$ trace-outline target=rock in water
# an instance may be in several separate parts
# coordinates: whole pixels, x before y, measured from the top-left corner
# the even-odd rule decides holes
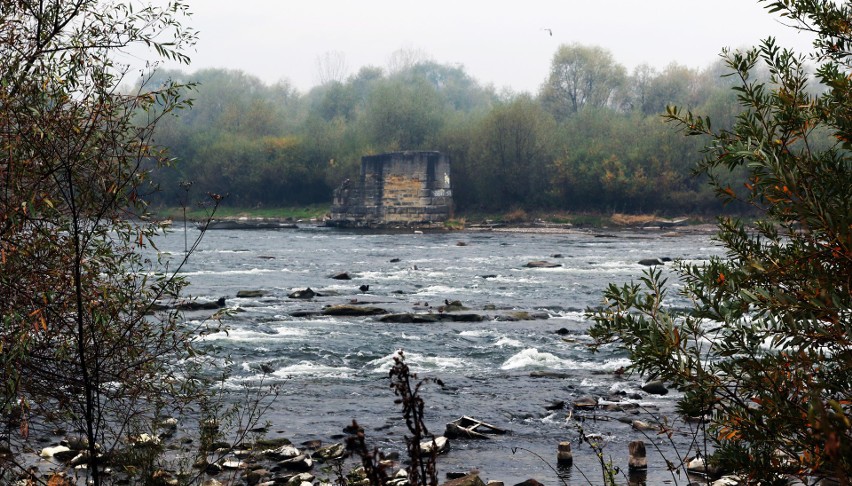
[[[293,292],[288,295],[289,298],[294,299],[311,299],[317,295],[310,287],[303,290],[298,290]]]
[[[351,280],[351,277],[348,272],[342,272],[331,276],[332,279],[339,280]]]
[[[543,407],[547,410],[560,410],[564,408],[565,406],[565,401],[554,401]]]
[[[344,444],[340,443],[336,443],[319,449],[312,454],[312,457],[317,460],[326,461],[343,457],[346,451]]]
[[[59,445],[60,446],[48,447],[41,450],[40,457],[47,459],[55,458],[60,461],[64,461],[56,456],[58,455],[69,458],[73,457],[78,453],[68,447]]]
[[[639,264],[649,266],[664,265],[664,263],[661,259],[657,258],[650,258],[648,259],[643,259],[638,261]]]
[[[338,305],[325,308],[322,312],[323,315],[334,316],[365,316],[381,315],[389,313],[386,310],[376,307],[349,305]]]
[[[305,472],[311,470],[313,466],[313,460],[307,454],[300,454],[297,456],[277,462],[276,466],[280,468],[302,472]]]
[[[449,448],[449,441],[446,437],[442,436],[434,437],[434,442],[431,440],[424,441],[420,443],[421,455],[428,455],[432,453],[433,449],[435,449],[437,454],[445,453]]]
[[[236,295],[239,298],[252,298],[263,297],[267,292],[260,290],[239,290]]]
[[[631,423],[632,428],[638,431],[657,431],[660,429],[656,426],[640,420],[633,420]]]
[[[541,260],[543,261],[531,261],[526,264],[525,267],[530,268],[553,268],[560,267],[563,265]]]
[[[656,380],[645,383],[641,388],[644,391],[651,394],[660,395],[666,395],[668,392],[668,390],[662,382],[657,380]]]
[[[544,485],[536,480],[531,478],[524,481],[515,485],[516,486],[544,486]]]
[[[584,396],[579,398],[573,402],[574,409],[591,410],[596,408],[598,404],[597,398],[592,396]]]
[[[281,460],[290,459],[299,456],[300,452],[298,448],[294,446],[290,445],[283,445],[279,447],[274,449],[268,449],[263,451],[263,455],[272,458],[276,460]]]
[[[482,480],[477,473],[471,473],[460,478],[449,480],[441,486],[486,486]]]

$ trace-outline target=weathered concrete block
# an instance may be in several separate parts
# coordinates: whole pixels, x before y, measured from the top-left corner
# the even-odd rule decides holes
[[[452,193],[450,181],[450,164],[448,158],[438,152],[395,152],[363,157],[359,181],[345,180],[334,192],[330,224],[340,226],[357,226],[380,225],[391,222],[411,224],[447,221],[450,216],[452,205]]]

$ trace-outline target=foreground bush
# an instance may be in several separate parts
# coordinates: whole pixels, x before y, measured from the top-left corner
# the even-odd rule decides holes
[[[775,483],[787,474],[801,478],[832,477],[847,485],[852,479],[852,361],[852,160],[852,80],[848,79],[852,17],[849,3],[795,1],[767,2],[768,10],[819,36],[811,60],[820,63],[815,75],[821,95],[810,85],[804,58],[777,46],[771,38],[747,52],[725,52],[726,62],[739,84],[734,88],[743,109],[732,130],[714,130],[709,119],[670,107],[667,117],[688,134],[710,137],[699,172],[708,176],[721,199],[746,201],[762,215],[749,229],[737,220],[721,221],[717,240],[727,249],[727,258],[700,265],[681,263],[675,267],[684,295],[693,305],[686,311],[677,311],[667,306],[667,283],[658,270],[649,270],[637,285],[611,286],[605,294],[606,306],[589,314],[596,321],[591,333],[599,346],[616,341],[629,350],[635,371],[673,382],[685,394],[679,404],[681,413],[709,417],[708,439],[715,449],[714,461],[723,466],[746,474],[750,482]],[[761,63],[772,76],[768,85],[754,80],[753,72]],[[729,176],[743,170],[747,177],[735,186]]]

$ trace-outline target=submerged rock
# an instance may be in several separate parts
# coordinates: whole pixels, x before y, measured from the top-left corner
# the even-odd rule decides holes
[[[531,261],[526,264],[525,267],[530,268],[553,268],[560,267],[563,265],[547,261],[542,260],[540,261]]]
[[[180,302],[173,307],[179,310],[187,310],[191,311],[196,310],[215,310],[225,306],[226,302],[224,297],[221,297],[214,302],[186,301]]]
[[[305,472],[311,470],[313,466],[313,459],[306,454],[298,454],[300,455],[280,461],[276,464],[275,470],[285,469],[302,472]]]
[[[56,459],[57,461],[64,462],[76,456],[77,452],[72,450],[68,447],[59,445],[60,446],[48,447],[44,448],[40,453],[40,457],[47,459]]]
[[[390,314],[382,316],[379,320],[382,322],[391,323],[433,323],[439,321],[439,314],[402,313],[404,314]]]
[[[393,323],[431,323],[443,321],[462,322],[480,322],[486,319],[483,315],[472,313],[404,313],[400,314],[388,314],[378,319],[382,322]]]
[[[573,402],[574,409],[591,410],[596,408],[598,404],[598,398],[588,395],[579,398]]]
[[[343,457],[346,451],[345,449],[345,445],[341,443],[337,443],[319,449],[312,454],[312,458],[323,461],[326,461]]]
[[[300,452],[298,448],[292,445],[286,444],[277,448],[264,450],[262,454],[275,460],[281,460],[290,459],[299,456]]]
[[[666,395],[668,392],[668,390],[663,383],[663,382],[656,380],[645,383],[641,388],[645,392],[652,394],[661,395]]]
[[[225,460],[220,464],[223,469],[233,470],[238,469],[246,469],[248,465],[246,462],[238,460]]]
[[[656,431],[660,429],[657,426],[640,420],[634,420],[630,423],[633,429],[639,431]]]
[[[263,297],[268,292],[261,290],[241,290],[237,292],[236,297],[241,298],[252,298]]]
[[[314,481],[315,477],[309,473],[305,472],[294,476],[288,479],[285,484],[288,486],[299,486],[306,483],[310,484]],[[275,484],[279,484],[277,480]]]
[[[485,484],[479,476],[478,473],[471,473],[459,478],[457,478],[446,482],[441,486],[485,486]]]
[[[468,313],[464,314],[442,314],[441,317],[442,320],[449,320],[455,322],[480,322],[485,319],[481,314]]]
[[[330,278],[337,280],[351,280],[352,277],[350,276],[348,272],[342,272],[332,275]]]
[[[333,316],[367,316],[387,314],[389,312],[384,309],[376,307],[351,305],[335,305],[323,309],[321,313],[324,315]]]
[[[544,486],[543,484],[536,480],[531,478],[524,481],[520,483],[518,483],[514,486]]]
[[[288,293],[288,297],[292,299],[311,299],[318,295],[318,294],[309,287],[303,290],[297,290],[289,294]]]
[[[434,437],[434,440],[429,440],[421,442],[420,445],[421,455],[428,455],[432,454],[433,450],[438,454],[441,454],[445,452],[449,449],[449,441],[446,437],[442,436]]]
[[[649,266],[664,265],[664,261],[659,258],[650,258],[646,259],[643,259],[638,261],[639,264]]]
[[[531,313],[527,311],[514,311],[503,315],[499,315],[495,318],[497,321],[510,322],[522,321],[539,320],[543,320],[551,318],[548,314],[544,313]]]
[[[456,312],[462,310],[467,310],[468,308],[464,306],[459,300],[450,301],[445,298],[445,304],[441,308],[446,312]]]
[[[565,401],[560,400],[558,401],[554,401],[543,407],[547,410],[560,410],[564,408],[565,406]]]
[[[568,373],[549,371],[533,371],[529,373],[529,377],[536,378],[544,378],[563,379],[570,378],[574,375]]]

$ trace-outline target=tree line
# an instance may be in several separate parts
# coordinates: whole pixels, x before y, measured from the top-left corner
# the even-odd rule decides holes
[[[159,124],[156,138],[179,162],[174,170],[156,172],[161,191],[156,202],[168,205],[180,204],[192,197],[181,183],[191,180],[193,193],[229,193],[229,204],[242,207],[287,206],[329,202],[333,188],[345,179],[357,176],[362,155],[401,150],[438,150],[450,156],[456,206],[461,211],[547,210],[552,209],[633,212],[717,212],[722,208],[703,180],[690,174],[700,159],[700,142],[679,136],[660,116],[670,103],[711,116],[717,127],[731,126],[740,109],[721,60],[700,70],[673,63],[661,70],[642,64],[629,73],[602,47],[574,44],[560,46],[552,58],[550,73],[537,94],[499,91],[472,78],[463,68],[420,59],[396,65],[389,70],[367,65],[351,76],[326,76],[323,83],[302,94],[286,81],[268,85],[247,72],[209,68],[190,74],[178,71],[159,72],[160,81],[195,82],[194,108]]]

